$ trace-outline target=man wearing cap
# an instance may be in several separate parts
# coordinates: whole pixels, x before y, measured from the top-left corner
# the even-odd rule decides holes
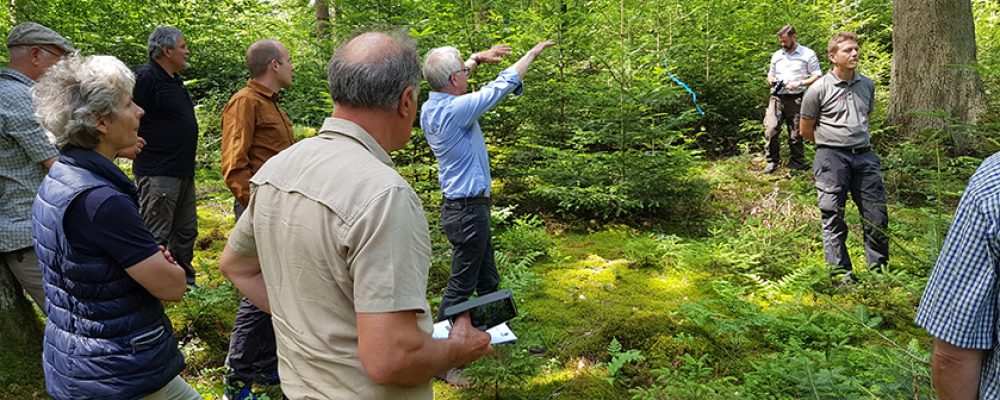
[[[45,312],[45,296],[42,287],[42,274],[33,246],[31,231],[31,208],[36,193],[49,167],[57,160],[58,152],[38,123],[30,94],[30,87],[65,55],[75,51],[65,38],[48,28],[36,23],[27,22],[14,26],[7,38],[10,64],[0,71],[0,190],[3,200],[0,204],[0,264],[9,269],[39,307]]]
[[[197,221],[194,180],[195,158],[198,136],[198,127],[193,103],[178,72],[186,67],[189,54],[183,34],[175,27],[161,26],[153,31],[148,40],[149,62],[136,69],[136,82],[133,94],[134,102],[146,111],[140,122],[139,135],[148,142],[133,163],[133,171],[136,177],[141,215],[158,243],[167,247],[179,265],[185,269],[187,284],[195,285],[195,272],[192,265],[194,244],[197,236]]]
[[[880,268],[886,264],[889,256],[888,221],[886,198],[880,167],[880,159],[871,149],[869,123],[869,116],[874,108],[875,87],[872,80],[857,72],[859,51],[857,34],[842,31],[831,38],[828,45],[828,57],[835,67],[808,89],[802,101],[801,112],[801,132],[805,138],[815,142],[817,146],[813,164],[815,183],[822,220],[822,232],[826,264],[833,266],[834,274],[844,274],[839,284],[850,284],[852,280],[852,265],[846,245],[848,229],[843,215],[848,195],[852,198],[861,214],[867,262],[870,268]]]

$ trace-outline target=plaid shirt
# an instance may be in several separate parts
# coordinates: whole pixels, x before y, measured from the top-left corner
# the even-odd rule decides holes
[[[41,162],[58,155],[56,148],[50,143],[46,134],[37,121],[34,108],[29,91],[34,81],[17,71],[6,67],[0,73],[0,200],[0,252],[7,252],[32,246],[31,227],[31,207],[36,193],[47,171]]]
[[[985,160],[972,177],[961,200],[946,240],[921,300],[915,321],[917,325],[924,327],[933,337],[961,348],[985,350],[981,375],[979,394],[982,399],[1000,399],[1000,359],[997,355],[998,333],[997,305],[1000,300],[998,273],[1000,266],[1000,152]]]

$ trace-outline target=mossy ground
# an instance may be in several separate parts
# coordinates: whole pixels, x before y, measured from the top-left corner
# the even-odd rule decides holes
[[[930,396],[926,335],[910,321],[950,216],[938,210],[953,210],[953,203],[938,207],[890,206],[893,259],[888,273],[872,274],[859,266],[861,283],[847,289],[834,288],[823,262],[818,215],[811,175],[796,171],[764,176],[758,171],[760,160],[745,156],[704,163],[704,178],[714,188],[705,199],[692,199],[692,216],[641,228],[611,225],[582,230],[529,218],[517,219],[505,210],[495,214],[497,252],[505,286],[516,285],[520,315],[513,323],[519,342],[496,347],[497,354],[470,365],[466,372],[477,379],[473,388],[459,389],[435,382],[435,395],[441,399],[619,399],[799,398],[926,398]],[[238,294],[217,270],[217,259],[234,223],[230,198],[216,167],[198,173],[199,233],[195,262],[200,287],[167,307],[188,362],[184,377],[207,398],[221,398],[223,366]],[[434,248],[428,297],[436,305],[449,269],[449,247],[438,226],[436,204],[426,204]],[[847,212],[851,233],[848,243],[855,263],[863,261],[858,213],[850,203]],[[609,367],[627,350],[638,350],[643,360],[622,363],[611,376]],[[280,387],[265,388],[270,398],[280,398]],[[621,351],[608,350],[613,339],[621,344]]]

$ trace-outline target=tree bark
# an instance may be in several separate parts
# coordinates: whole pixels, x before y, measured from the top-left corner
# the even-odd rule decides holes
[[[0,349],[0,366],[0,398],[42,398],[44,394],[44,381],[41,364],[42,330],[40,322],[33,308],[23,293],[21,287],[6,266],[0,266]]]
[[[900,126],[901,136],[908,137],[927,129],[939,129],[951,134],[955,152],[962,154],[970,150],[970,138],[961,130],[950,129],[950,119],[974,125],[985,110],[984,92],[978,71],[974,67],[976,60],[975,26],[970,0],[893,0],[893,62],[887,123]]]
[[[316,28],[316,38],[322,38],[327,36],[327,32],[331,24],[331,20],[335,21],[335,17],[336,11],[335,0],[316,0],[315,4],[316,8],[315,14],[317,23]],[[329,6],[332,2],[333,7]],[[331,9],[333,10],[333,14],[331,14]]]

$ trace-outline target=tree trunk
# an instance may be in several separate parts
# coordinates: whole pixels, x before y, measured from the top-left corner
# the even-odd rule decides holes
[[[44,382],[41,363],[42,329],[39,320],[15,278],[5,266],[0,266],[0,349],[0,399],[21,399],[44,398]]]
[[[964,123],[975,124],[985,110],[984,92],[978,71],[974,67],[976,60],[975,26],[970,0],[893,0],[893,59],[889,108],[886,123],[899,126],[903,137],[911,136],[923,130],[939,129],[951,134],[955,151],[960,154],[971,150],[970,138],[960,130],[950,129],[949,118]]]
[[[322,38],[327,36],[327,32],[331,24],[331,8],[333,9],[333,19],[335,22],[335,0],[316,0],[315,4],[316,8],[315,14],[317,23],[316,28],[316,38]],[[329,3],[333,3],[333,7],[331,7]]]

